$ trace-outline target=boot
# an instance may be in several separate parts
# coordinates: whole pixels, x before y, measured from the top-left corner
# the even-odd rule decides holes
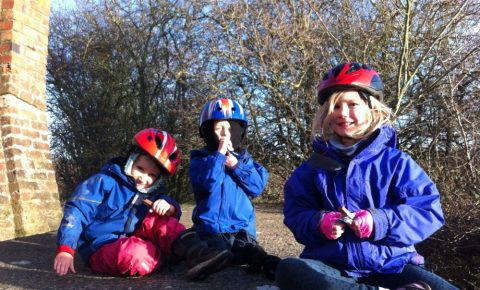
[[[276,270],[278,265],[281,260],[282,259],[277,256],[271,255],[267,255],[262,266],[262,270],[264,274],[269,280],[273,281],[275,280]]]
[[[247,257],[247,262],[248,266],[245,271],[250,274],[256,273],[261,271],[269,280],[275,280],[275,274],[278,264],[281,260],[279,257],[272,255],[267,254],[265,250],[261,246],[254,244],[247,244],[245,247],[245,254]]]
[[[201,240],[195,231],[185,231],[175,240],[172,246],[172,254],[178,259],[184,259],[186,262],[188,279],[193,280],[203,280],[211,274],[219,271],[229,264],[233,256],[229,250],[221,250],[209,247],[207,243]]]

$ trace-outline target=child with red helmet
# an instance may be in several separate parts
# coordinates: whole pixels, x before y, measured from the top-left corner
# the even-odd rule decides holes
[[[229,261],[231,254],[227,251],[221,251],[210,248],[194,234],[185,231],[185,227],[179,223],[181,212],[179,204],[167,194],[166,188],[162,185],[161,177],[173,175],[180,162],[180,152],[173,137],[165,131],[149,128],[138,132],[133,139],[132,146],[127,158],[118,157],[108,161],[98,173],[90,177],[79,185],[65,205],[64,216],[59,227],[57,241],[59,250],[54,260],[54,269],[58,275],[65,275],[70,271],[75,273],[74,262],[75,249],[93,272],[102,274],[128,276],[149,274],[156,270],[170,258],[177,260],[185,259],[188,267],[187,276],[193,280],[200,279],[220,269]]]
[[[297,241],[305,246],[299,258],[289,258],[281,261],[277,269],[276,281],[281,289],[380,289],[384,287],[392,289],[456,289],[453,285],[423,268],[424,258],[416,252],[414,245],[426,239],[441,227],[444,223],[438,190],[433,182],[424,171],[410,156],[396,148],[396,135],[390,124],[391,111],[383,102],[383,84],[377,72],[367,65],[354,62],[348,62],[337,66],[327,72],[318,87],[318,100],[320,107],[315,117],[312,130],[313,154],[291,174],[284,187],[284,222],[294,235]]]
[[[217,98],[206,103],[201,112],[199,122],[200,136],[204,139],[206,146],[199,150],[192,150],[190,155],[191,159],[189,171],[191,184],[195,197],[196,205],[192,217],[194,224],[192,230],[198,233],[201,239],[205,241],[211,246],[221,250],[226,249],[232,252],[234,257],[233,262],[237,264],[248,264],[247,272],[251,273],[261,271],[272,280],[279,258],[266,253],[256,240],[255,212],[251,200],[262,193],[267,183],[268,177],[268,171],[260,164],[254,161],[250,154],[241,146],[246,134],[247,124],[247,118],[242,106],[237,101],[225,98]]]

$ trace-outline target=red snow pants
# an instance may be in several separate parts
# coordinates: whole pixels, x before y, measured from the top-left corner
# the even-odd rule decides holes
[[[89,263],[93,272],[110,275],[132,276],[137,275],[141,276],[149,274],[160,267],[166,256],[171,255],[171,247],[176,238],[186,229],[175,217],[161,216],[155,213],[148,213],[141,225],[130,237],[124,237],[120,238],[114,242],[104,245],[91,256]]]

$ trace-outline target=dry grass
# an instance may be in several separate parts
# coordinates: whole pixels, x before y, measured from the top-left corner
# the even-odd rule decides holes
[[[442,201],[446,222],[445,226],[431,237],[417,246],[417,250],[426,257],[427,267],[435,272],[463,289],[480,289],[480,218],[478,212],[480,204],[479,200],[469,196],[464,196]]]

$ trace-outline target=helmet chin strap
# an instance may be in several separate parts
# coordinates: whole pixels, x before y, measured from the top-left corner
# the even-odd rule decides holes
[[[124,167],[124,171],[126,175],[131,176],[132,176],[132,167],[134,162],[138,157],[140,154],[137,152],[132,152],[128,157],[127,161]]]
[[[371,98],[370,100],[371,96],[370,95],[363,91],[358,91],[359,95],[367,102],[369,108],[372,109]]]

